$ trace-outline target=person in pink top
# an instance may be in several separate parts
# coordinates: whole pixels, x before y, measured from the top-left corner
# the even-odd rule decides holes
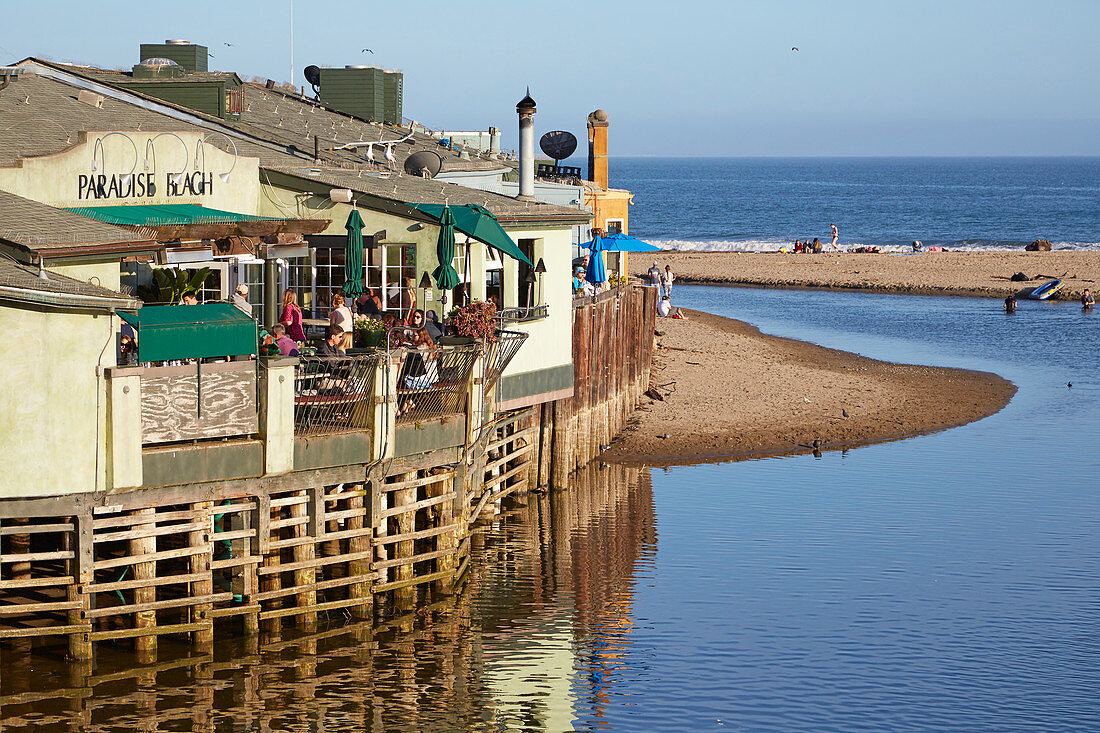
[[[297,342],[305,342],[305,337],[302,313],[296,302],[296,293],[288,288],[284,293],[282,301],[282,314],[279,322],[285,326],[287,336],[291,339]]]

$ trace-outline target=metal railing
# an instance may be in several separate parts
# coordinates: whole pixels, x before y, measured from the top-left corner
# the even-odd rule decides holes
[[[527,322],[544,319],[549,316],[549,306],[545,304],[527,307],[513,307],[502,309],[496,316],[497,321],[502,324],[520,322]]]
[[[529,334],[517,331],[499,330],[497,334],[497,341],[488,345],[483,362],[483,381],[485,393],[489,393],[495,385],[508,365],[528,338]]]
[[[392,352],[397,370],[397,423],[414,422],[459,412],[464,409],[471,374],[482,347],[479,343],[468,345],[431,348],[403,347]]]
[[[338,357],[300,357],[295,373],[295,388],[294,407],[295,435],[301,436],[329,434],[363,429],[368,426],[375,403],[375,375],[383,356],[376,354],[358,356]]]

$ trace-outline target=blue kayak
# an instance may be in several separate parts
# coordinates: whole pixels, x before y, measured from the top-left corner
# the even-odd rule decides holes
[[[1036,300],[1047,300],[1061,290],[1064,286],[1063,280],[1059,279],[1055,279],[1049,281],[1034,289],[1027,297]]]

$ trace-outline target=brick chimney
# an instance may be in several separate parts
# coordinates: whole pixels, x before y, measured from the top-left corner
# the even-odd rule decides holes
[[[608,117],[606,111],[598,108],[588,116],[588,138],[589,142],[588,163],[588,179],[604,189],[609,188],[608,163],[607,159],[608,151]]]

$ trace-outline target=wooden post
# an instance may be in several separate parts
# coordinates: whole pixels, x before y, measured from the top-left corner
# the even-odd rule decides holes
[[[449,594],[453,591],[454,579],[453,574],[456,569],[454,531],[450,530],[436,536],[435,549],[439,551],[451,551],[436,559],[436,567],[439,572],[447,572],[447,576],[433,583],[434,588],[438,593]],[[454,481],[453,477],[448,477],[427,485],[426,497],[438,497],[450,492]],[[436,527],[445,527],[454,523],[453,503],[445,502],[437,506]],[[430,470],[435,475],[448,472],[443,468],[435,468]]]
[[[194,515],[193,520],[203,521],[204,529],[188,532],[188,544],[192,547],[204,547],[204,553],[191,555],[189,559],[189,569],[192,574],[200,573],[204,576],[202,580],[190,583],[190,592],[192,597],[209,596],[213,591],[213,580],[211,574],[211,564],[213,557],[213,516],[211,512],[212,502],[207,501],[192,504],[191,509]],[[213,624],[210,614],[212,606],[209,602],[191,607],[191,623],[207,623],[206,628],[192,632],[192,640],[200,654],[212,652],[213,638]]]
[[[349,598],[360,599],[362,603],[349,608],[351,615],[359,620],[369,618],[371,614],[371,582],[366,580],[349,586]],[[362,496],[354,496],[347,501],[348,510],[359,510],[359,512],[347,519],[346,525],[349,530],[363,530],[366,526],[365,508]],[[369,532],[350,537],[348,541],[348,551],[352,554],[359,554],[369,551],[371,547],[371,537]],[[371,567],[370,558],[359,559],[348,562],[348,574],[352,577],[369,575]],[[354,485],[351,490],[359,491],[363,490],[363,485]]]
[[[316,567],[306,567],[294,571],[294,585],[299,588],[310,588],[295,595],[298,608],[308,608],[316,605],[317,599],[316,590],[310,587],[316,584]],[[309,512],[308,505],[312,499],[312,493],[322,489],[309,489],[297,493],[306,500],[290,504],[290,516],[295,519],[308,518]],[[293,563],[312,562],[315,558],[315,544],[311,542],[298,543],[292,548]],[[297,614],[295,618],[299,630],[306,633],[314,633],[317,628],[317,612],[313,610]],[[292,527],[292,537],[301,540],[311,536],[310,527],[305,524],[297,524]]]
[[[149,663],[156,660],[157,652],[157,638],[154,632],[134,637],[134,647],[140,663]],[[129,539],[129,554],[135,558],[156,552],[156,536]],[[155,508],[145,508],[132,511],[131,515],[134,519],[132,526],[133,530],[154,529],[156,512]],[[135,629],[156,629],[156,610],[142,610],[133,613],[133,624]],[[133,565],[134,579],[138,581],[151,581],[156,579],[156,561],[152,562],[140,562]],[[138,586],[134,591],[134,604],[153,603],[156,599],[156,585]]]
[[[411,610],[415,605],[417,592],[414,585],[394,590],[394,605],[400,610]],[[398,534],[404,535],[415,531],[415,512],[405,512],[394,515]],[[416,503],[416,487],[409,488],[401,488],[391,493],[395,508]],[[407,540],[395,543],[395,558],[411,558],[414,554],[414,540]],[[404,581],[413,579],[413,564],[396,565],[394,575],[394,581]],[[402,474],[399,481],[415,481],[418,472],[414,471],[410,473]]]
[[[264,495],[260,504],[260,512],[267,512],[267,522],[261,520],[258,531],[267,533],[268,537],[260,537],[259,543],[263,556],[262,566],[266,570],[275,568],[281,564],[281,550],[270,548],[269,544],[272,537],[271,521],[281,518],[282,507],[272,507],[269,495]],[[280,616],[259,621],[263,636],[262,641],[276,641],[281,638],[282,620]],[[270,572],[261,576],[261,592],[280,591],[282,587],[281,573],[276,572]],[[277,599],[271,605],[276,606],[280,603]],[[279,530],[274,530],[276,538]]]
[[[82,506],[80,514],[74,515],[70,518],[73,526],[72,540],[70,544],[74,557],[69,561],[69,573],[74,580],[67,588],[67,600],[79,602],[80,607],[69,612],[69,623],[74,625],[87,623],[86,614],[91,605],[91,595],[83,592],[93,580],[93,564],[92,518],[90,511]],[[87,630],[68,635],[69,657],[74,660],[90,660],[92,656],[92,645]]]

